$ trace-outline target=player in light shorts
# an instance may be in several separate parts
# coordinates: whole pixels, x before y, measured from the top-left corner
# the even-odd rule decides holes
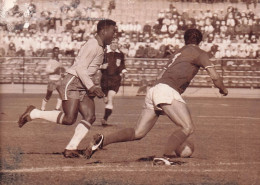
[[[59,93],[59,88],[61,84],[62,76],[65,71],[65,70],[62,66],[62,64],[59,59],[59,49],[58,47],[54,47],[53,49],[53,53],[52,57],[48,62],[45,70],[49,75],[49,80],[45,97],[42,101],[41,110],[45,111],[47,103],[50,99],[54,90],[57,90]],[[60,97],[57,100],[57,102],[55,110],[60,110],[62,103],[62,101]]]
[[[219,88],[219,92],[225,96],[229,93],[228,92],[223,83],[223,79],[218,75],[207,53],[199,48],[199,44],[202,40],[202,35],[200,31],[196,29],[189,29],[184,33],[185,46],[175,52],[169,60],[169,62],[159,76],[155,84],[148,92],[145,99],[145,104],[140,117],[135,128],[126,128],[113,133],[104,135],[100,134],[96,134],[86,149],[89,158],[98,149],[113,143],[131,141],[142,139],[153,127],[162,113],[168,116],[173,123],[179,127],[179,128],[170,135],[164,150],[161,155],[153,161],[163,161],[164,162],[176,156],[175,150],[194,132],[194,127],[190,112],[185,102],[182,98],[181,95],[189,85],[190,82],[198,72],[201,67],[205,69],[208,73],[216,87]]]
[[[175,100],[183,103],[186,104],[186,103],[178,92],[167,84],[160,83],[150,88],[147,93],[145,99],[144,109],[156,110],[157,111],[162,111],[162,108],[159,106],[157,105],[164,104],[173,104],[171,103]]]

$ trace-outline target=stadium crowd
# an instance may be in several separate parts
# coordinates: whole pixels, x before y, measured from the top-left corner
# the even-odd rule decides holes
[[[158,15],[158,19],[153,21],[148,21],[143,25],[138,22],[117,22],[120,50],[125,53],[127,57],[146,58],[167,58],[177,49],[183,46],[183,32],[188,28],[198,28],[204,33],[204,39],[200,47],[209,52],[211,56],[218,59],[223,58],[260,58],[260,18],[249,10],[240,10],[231,6],[225,10],[184,10],[180,13],[171,3],[168,9],[160,11]],[[51,56],[52,47],[59,47],[63,56],[74,57],[83,43],[94,35],[97,21],[103,17],[108,17],[116,6],[115,1],[111,0],[105,8],[98,3],[100,1],[94,1],[87,7],[80,6],[80,0],[73,0],[70,5],[61,6],[58,12],[45,11],[40,11],[34,4],[30,4],[27,10],[26,17],[17,5],[8,12],[10,22],[5,22],[1,20],[0,27],[0,57],[29,56],[38,57]]]

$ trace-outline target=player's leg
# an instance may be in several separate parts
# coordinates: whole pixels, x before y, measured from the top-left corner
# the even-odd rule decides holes
[[[57,84],[56,90],[58,91],[59,95],[58,99],[57,97],[57,101],[56,105],[55,110],[60,110],[61,106],[62,106],[62,102],[61,93],[59,89],[60,89],[60,81],[58,81]]]
[[[32,105],[28,107],[24,113],[20,116],[18,123],[19,127],[21,127],[26,123],[29,121],[36,119],[42,119],[60,124],[67,125],[72,125],[76,120],[78,112],[79,104],[79,99],[70,99],[68,100],[64,100],[63,103],[62,102],[64,112],[53,110],[55,111],[42,111],[38,109],[37,109],[33,106]]]
[[[113,143],[125,142],[142,139],[152,128],[158,119],[159,115],[157,115],[154,111],[154,110],[147,109],[143,109],[143,110],[137,124],[135,128],[126,128],[110,134],[105,135],[99,134],[95,135],[93,139],[90,143],[86,149],[85,154],[86,158],[90,158],[94,152],[98,149]]]
[[[64,112],[58,111],[42,111],[37,109],[33,106],[32,105],[28,107],[25,111],[20,117],[18,123],[19,127],[21,127],[29,121],[40,118],[49,121],[59,123],[57,124],[69,125],[73,124],[76,120],[78,112],[80,100],[83,98],[85,91],[78,91],[78,87],[80,84],[79,79],[72,75],[66,75],[62,82],[61,88],[59,90],[60,96],[61,96],[63,100],[62,104]]]
[[[78,146],[83,139],[86,135],[90,129],[96,118],[95,117],[95,110],[94,97],[91,97],[85,96],[83,100],[83,101],[80,102],[79,107],[79,112],[80,112],[82,116],[82,120],[80,121],[75,129],[74,135],[73,136],[69,143],[66,147],[67,150],[76,150]]]
[[[190,113],[190,112],[186,104],[177,100],[173,100],[172,104],[161,104],[160,106],[163,110],[166,115],[178,126],[180,127],[180,129],[172,133],[172,134],[169,138],[165,148],[164,153],[165,156],[169,156],[174,155],[174,152],[177,148],[180,145],[193,133],[194,127]]]
[[[60,109],[62,105],[62,100],[59,96],[57,99],[57,101],[56,105],[55,110],[60,110]]]
[[[50,91],[48,87],[45,98],[42,100],[41,110],[44,111],[46,108],[47,103],[50,99],[52,95],[53,91],[51,89]]]
[[[105,146],[112,143],[123,142],[137,140],[142,139],[152,128],[158,119],[158,115],[154,112],[154,110],[147,109],[143,109],[139,119],[135,128],[129,128],[123,129],[119,131],[108,135],[104,135],[103,147],[104,146]]]
[[[105,111],[104,116],[102,120],[102,125],[105,126],[107,125],[107,121],[109,116],[112,114],[113,108],[113,101],[116,94],[117,93],[113,90],[109,90],[108,93],[107,98],[108,100],[105,106]]]

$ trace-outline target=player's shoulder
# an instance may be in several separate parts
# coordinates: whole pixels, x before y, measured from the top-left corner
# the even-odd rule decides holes
[[[201,49],[198,45],[190,45],[186,48],[188,48],[189,52],[195,54],[196,56],[203,57],[207,57],[208,55],[208,54],[205,50]]]
[[[89,45],[98,45],[98,41],[94,38],[91,38],[87,40],[86,44]]]

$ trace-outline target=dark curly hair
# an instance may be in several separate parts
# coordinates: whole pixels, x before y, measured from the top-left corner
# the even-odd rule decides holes
[[[185,31],[184,35],[185,45],[192,44],[194,44],[199,45],[199,44],[202,40],[203,37],[201,32],[197,29],[189,29]]]
[[[116,26],[116,22],[110,19],[103,19],[105,20],[100,20],[97,25],[97,31],[98,33],[103,29],[108,26],[112,26],[110,25],[115,26]]]

